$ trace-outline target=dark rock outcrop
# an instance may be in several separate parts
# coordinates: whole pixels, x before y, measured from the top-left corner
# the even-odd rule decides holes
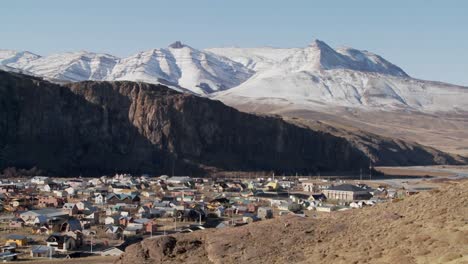
[[[0,71],[0,169],[10,166],[27,167],[36,166],[56,175],[89,175],[110,174],[115,172],[150,173],[202,174],[212,171],[245,171],[312,172],[318,170],[354,170],[368,165],[368,159],[364,153],[345,139],[325,132],[313,130],[286,122],[279,118],[254,115],[240,112],[217,101],[176,92],[164,86],[130,82],[85,82],[59,85],[28,76]],[[437,160],[423,148],[417,146],[402,154],[410,156],[417,154],[424,158],[418,159],[405,159],[412,161],[410,165],[453,162],[450,156],[437,152]],[[382,158],[381,164],[393,162]]]

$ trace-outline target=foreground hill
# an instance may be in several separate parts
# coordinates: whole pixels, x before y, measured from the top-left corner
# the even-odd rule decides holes
[[[287,122],[279,118],[247,114],[226,106],[220,102],[188,94],[180,93],[161,85],[129,82],[78,82],[62,86],[24,75],[0,72],[0,169],[10,166],[23,167],[36,166],[54,174],[68,175],[113,173],[120,171],[135,173],[156,173],[203,174],[216,171],[274,171],[282,173],[313,173],[319,171],[349,171],[367,167],[370,159],[377,165],[419,165],[456,163],[463,162],[445,153],[413,143],[381,138],[375,135],[365,136],[365,140],[371,142],[372,148],[380,155],[368,155],[358,139],[351,141],[339,135]]]
[[[192,233],[146,239],[142,242],[128,247],[125,253],[116,263],[120,264],[129,263],[407,263],[468,263],[468,191],[468,180],[461,183],[453,183],[440,191],[425,192],[405,199],[399,202],[381,204],[374,207],[335,213],[315,219],[287,216],[251,224],[241,227],[199,231]]]

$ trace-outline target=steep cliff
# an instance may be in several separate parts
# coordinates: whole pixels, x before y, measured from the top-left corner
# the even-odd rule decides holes
[[[351,170],[366,166],[369,160],[362,151],[344,138],[325,132],[295,125],[274,117],[258,116],[240,112],[217,101],[177,92],[160,85],[129,82],[81,82],[61,86],[32,77],[0,71],[0,169],[8,166],[25,167],[35,166],[57,175],[97,175],[124,171],[134,173],[169,173],[198,175],[214,171],[275,171],[288,173],[297,172],[313,172],[317,170]],[[388,164],[408,165],[456,162],[451,156],[435,151],[437,155],[416,144],[401,154],[412,158],[393,160],[393,156],[387,160],[383,156],[378,162],[383,165]],[[386,148],[399,151],[400,147],[389,144]]]

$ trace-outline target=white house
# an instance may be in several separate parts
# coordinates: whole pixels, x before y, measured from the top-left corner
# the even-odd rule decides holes
[[[74,179],[66,181],[66,184],[75,189],[82,189],[86,187],[86,182],[83,181],[78,179]]]
[[[36,210],[32,210],[21,213],[19,216],[27,225],[42,224],[46,222],[48,218],[49,219],[56,217],[63,217],[68,216],[68,212],[61,209],[49,208],[43,208],[45,209]]]
[[[69,194],[65,191],[59,190],[54,190],[53,193],[56,197],[62,198],[67,196]]]
[[[78,209],[78,210],[82,211],[86,209],[90,209],[92,206],[92,204],[90,202],[86,201],[81,201],[77,203],[76,204],[76,205]]]
[[[95,204],[101,205],[105,203],[106,201],[105,197],[106,199],[106,197],[100,193],[99,193],[94,196],[94,200]]]
[[[174,184],[183,184],[191,182],[193,182],[193,181],[190,177],[186,176],[174,176],[176,177],[172,177],[168,179],[167,178],[167,183]]]
[[[76,192],[74,188],[72,187],[68,187],[70,188],[66,188],[65,190],[68,194],[68,195],[72,196],[75,195]]]
[[[44,185],[49,183],[50,182],[50,178],[45,176],[35,176],[31,179],[31,183],[39,185]]]
[[[47,184],[39,186],[39,190],[45,192],[51,192],[52,189],[51,188],[49,184]]]
[[[104,219],[105,226],[106,225],[114,225],[119,224],[119,220],[120,216],[109,216]]]

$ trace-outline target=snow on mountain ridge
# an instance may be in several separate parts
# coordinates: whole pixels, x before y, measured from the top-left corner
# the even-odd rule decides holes
[[[177,84],[198,94],[206,94],[231,88],[239,85],[251,76],[254,73],[239,63],[230,60],[211,53],[197,50],[180,42],[176,42],[167,48],[155,49],[149,51],[141,52],[135,55],[121,60],[114,68],[111,74],[105,79],[110,80],[136,80],[150,82],[157,82],[160,78]]]
[[[377,109],[396,110],[407,109],[430,112],[441,111],[468,111],[468,88],[459,86],[415,79],[378,73],[354,71],[345,69],[337,69],[317,71],[288,71],[288,68],[276,68],[258,74],[241,85],[232,89],[222,92],[213,94],[212,97],[231,105],[241,102],[253,104],[268,102],[269,105],[284,104],[292,104],[309,109],[319,109],[336,106],[355,107],[369,109]]]
[[[28,51],[20,51],[8,50],[0,49],[0,64],[3,65],[7,65],[11,67],[16,68],[13,66],[20,65],[24,65],[28,63],[41,57],[41,56],[37,55]]]
[[[41,57],[32,53],[0,50],[0,63],[8,70],[29,71],[33,74],[51,79],[70,81],[95,80],[125,80],[167,84],[179,91],[189,91],[201,95],[206,95],[226,102],[230,100],[259,100],[270,99],[311,106],[319,105],[373,108],[382,107],[387,109],[404,108],[426,111],[451,111],[455,109],[468,110],[468,88],[446,84],[412,79],[402,69],[372,52],[350,48],[340,48],[334,49],[321,40],[315,40],[305,48],[217,48],[198,50],[178,41],[165,48],[147,50],[122,59],[109,55],[82,51],[65,53]]]
[[[403,70],[375,54],[367,51],[362,51],[350,48],[344,48],[334,49],[321,40],[315,39],[307,47],[283,49],[275,48],[214,48],[206,50],[216,54],[227,57],[259,72],[270,69],[273,67],[289,67],[291,71],[294,69],[298,70],[315,71],[337,69],[346,69],[367,72],[374,72],[404,77],[409,77]]]
[[[106,54],[101,54],[83,51],[79,51],[77,52],[69,52],[51,55],[34,60],[25,65],[20,65],[22,69],[32,72],[32,73],[52,79],[70,81],[99,80],[103,80],[107,74],[109,74],[111,70],[117,62],[119,58]]]

